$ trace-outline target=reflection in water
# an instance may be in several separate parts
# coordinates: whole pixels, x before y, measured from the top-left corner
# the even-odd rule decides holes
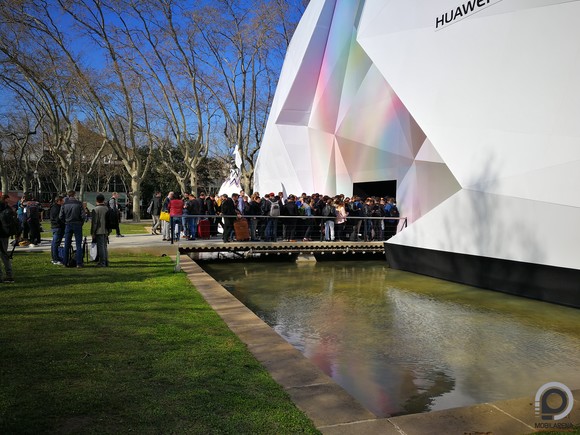
[[[318,263],[306,267],[291,263],[269,263],[205,264],[204,268],[281,335],[373,412],[379,416],[415,413],[525,396],[533,397],[539,386],[550,381],[559,381],[573,389],[580,388],[580,310],[544,303],[389,269],[383,261]]]

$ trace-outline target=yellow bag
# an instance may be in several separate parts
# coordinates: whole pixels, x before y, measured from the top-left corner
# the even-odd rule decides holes
[[[160,216],[160,220],[163,221],[170,222],[170,216],[169,212],[163,211],[161,211]]]

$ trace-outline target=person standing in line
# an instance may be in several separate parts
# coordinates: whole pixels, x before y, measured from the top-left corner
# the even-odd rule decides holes
[[[238,209],[241,214],[244,214],[244,207],[245,207],[244,203],[245,191],[243,190],[241,190],[238,197],[236,204],[235,204],[237,209]]]
[[[340,198],[336,203],[336,211],[335,236],[335,240],[341,241],[344,239],[345,227],[347,219],[348,214],[345,207],[345,202]]]
[[[325,227],[324,228],[324,241],[335,241],[335,229],[336,209],[333,202],[332,198],[328,198],[325,206],[323,210],[324,222]]]
[[[199,215],[205,215],[205,195],[202,191],[199,196],[199,198],[197,198],[192,194],[189,195],[189,201],[187,207],[190,215],[195,216],[190,218],[190,230],[188,240],[195,240],[197,236],[197,232],[198,224],[200,220]]]
[[[223,219],[224,223],[223,230],[223,242],[226,243],[231,241],[231,237],[234,230],[234,222],[236,218],[235,216],[240,214],[236,206],[239,196],[235,192],[230,199],[226,194],[223,195],[223,199],[221,205],[221,212]]]
[[[65,224],[60,218],[60,211],[64,201],[63,196],[57,196],[49,210],[49,215],[51,226],[52,235],[51,250],[52,264],[57,265],[64,265],[58,255],[58,250],[64,236]]]
[[[113,228],[116,232],[116,237],[124,237],[124,235],[122,235],[120,231],[119,224],[121,220],[121,213],[120,208],[118,202],[118,198],[119,194],[117,192],[113,192],[112,196],[109,201],[109,208],[111,208],[115,212],[117,219],[116,226],[117,227]]]
[[[287,199],[287,200],[282,209],[285,216],[290,216],[292,217],[284,220],[284,230],[285,240],[292,242],[295,242],[296,220],[296,216],[298,216],[298,208],[295,201],[295,196],[292,194],[290,194]]]
[[[249,208],[250,231],[251,241],[258,241],[260,238],[260,232],[258,229],[263,227],[262,222],[257,216],[261,216],[261,198],[259,192],[254,192],[252,195]]]
[[[162,241],[166,241],[170,240],[171,236],[171,232],[170,221],[164,221],[161,221],[161,225]],[[174,192],[170,191],[163,201],[162,203],[161,210],[163,212],[169,213],[169,207],[170,203],[174,196]]]
[[[84,214],[82,204],[75,196],[76,194],[74,190],[69,191],[60,211],[60,219],[65,222],[65,230],[64,237],[65,241],[64,252],[64,265],[69,265],[69,252],[72,242],[72,238],[74,234],[76,248],[76,268],[83,268],[82,232],[82,228],[84,221]]]
[[[217,207],[215,199],[215,194],[211,193],[206,197],[205,204],[206,208],[205,208],[207,216],[214,216],[209,218],[210,222],[210,236],[218,236],[217,225],[218,225],[216,216],[217,212]]]
[[[384,208],[385,212],[385,216],[390,216],[395,218],[399,218],[399,211],[396,205],[394,197],[388,197],[387,202]],[[396,234],[399,221],[398,219],[389,219],[385,221],[385,240],[387,240]]]
[[[161,192],[157,191],[151,201],[150,205],[151,215],[153,220],[151,234],[154,235],[158,235],[158,230],[161,231],[161,222],[159,218],[161,212],[162,204],[161,196]]]
[[[182,218],[184,206],[184,202],[178,193],[173,193],[172,198],[169,203],[168,207],[168,211],[170,215],[170,233],[169,240],[174,241],[180,241],[180,234],[182,230],[181,226],[182,222]]]
[[[270,198],[265,201],[263,211],[264,215],[269,217],[266,220],[265,237],[265,241],[276,242],[277,240],[277,229],[279,217],[281,213],[280,199],[272,192],[266,197]]]
[[[98,267],[106,267],[109,265],[108,258],[108,250],[107,245],[108,231],[106,227],[106,216],[108,209],[107,205],[105,203],[105,198],[103,194],[98,194],[96,197],[96,205],[91,214],[91,235],[97,245]]]
[[[189,200],[190,194],[188,193],[183,193],[182,199],[183,203],[182,215],[181,226],[182,231],[181,236],[185,239],[189,238],[191,223],[191,218],[189,217],[190,213],[190,198]]]
[[[306,217],[305,222],[305,230],[304,234],[303,241],[312,241],[311,237],[311,232],[315,225],[315,219],[311,216],[313,216],[313,208],[315,204],[315,199],[309,198],[307,197],[303,199],[303,204],[302,208],[304,209],[304,216]]]

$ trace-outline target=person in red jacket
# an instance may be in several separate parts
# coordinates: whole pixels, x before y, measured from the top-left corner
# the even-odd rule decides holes
[[[183,201],[178,193],[174,193],[173,198],[169,202],[168,209],[170,216],[170,221],[171,241],[179,241],[182,228],[182,217],[184,205],[184,201]]]

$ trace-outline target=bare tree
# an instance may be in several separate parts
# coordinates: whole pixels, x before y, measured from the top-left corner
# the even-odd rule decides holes
[[[200,165],[207,164],[207,156],[228,155],[237,147],[241,151],[243,185],[250,192],[255,161],[260,145],[283,54],[306,0],[216,0],[212,2],[192,2],[188,0],[59,0],[14,0],[0,4],[0,87],[18,97],[28,116],[39,127],[38,153],[23,156],[19,164],[52,165],[67,188],[80,187],[82,191],[89,182],[101,188],[113,171],[102,170],[107,165],[124,167],[131,187],[134,210],[139,207],[141,183],[150,169],[153,157],[157,155],[164,174],[172,174],[183,189],[196,189]],[[85,141],[79,132],[77,119],[90,120],[90,129],[101,137]],[[89,181],[93,173],[100,174],[101,181]]]
[[[239,2],[235,0],[217,0],[194,15],[193,21],[204,44],[204,49],[200,58],[204,59],[205,68],[208,72],[205,83],[216,99],[223,115],[224,126],[223,130],[231,153],[235,148],[239,149],[241,160],[241,182],[244,189],[251,192],[255,163],[267,121],[268,111],[272,101],[281,61],[277,63],[274,57],[288,41],[295,25],[285,21],[281,29],[279,20],[283,17],[289,19],[287,3],[281,1],[269,2],[257,1]]]
[[[49,11],[48,6],[36,7],[34,3],[17,2],[4,4],[0,8],[0,19],[2,24],[0,32],[0,54],[3,60],[0,78],[5,86],[15,95],[35,118],[42,131],[42,142],[44,150],[50,153],[61,168],[60,174],[64,177],[65,190],[73,189],[78,179],[78,163],[81,158],[81,151],[73,139],[74,131],[74,114],[76,99],[75,79],[69,72],[68,61],[56,41],[63,40],[63,32],[59,30]],[[95,150],[95,158],[100,154],[102,148]]]
[[[6,192],[20,187],[24,192],[29,191],[32,186],[34,170],[34,162],[31,156],[39,155],[32,142],[32,138],[37,134],[38,124],[38,120],[32,120],[28,117],[26,112],[14,113],[3,116],[0,125],[0,143],[1,147],[0,162],[0,176],[2,192]]]
[[[132,69],[126,67],[126,61],[121,60],[122,45],[118,39],[119,28],[114,22],[125,13],[124,5],[120,2],[112,1],[108,3],[97,0],[81,0],[73,2],[57,1],[62,9],[89,38],[96,43],[113,72],[104,77],[95,75],[76,59],[71,48],[57,31],[51,32],[56,42],[67,56],[84,91],[84,97],[100,127],[101,133],[106,140],[106,145],[110,146],[125,168],[130,177],[133,210],[139,210],[141,194],[141,182],[146,175],[150,165],[153,146],[153,136],[148,132],[149,122],[148,107],[145,94],[146,88],[141,77],[135,74]],[[145,154],[138,152],[144,147],[150,151]],[[140,217],[136,212],[132,220],[138,221]]]
[[[143,77],[147,84],[152,108],[152,114],[156,119],[156,125],[163,125],[163,137],[158,137],[151,128],[148,132],[154,136],[162,156],[160,162],[166,170],[173,174],[182,188],[187,189],[187,182],[194,192],[197,186],[197,167],[208,154],[212,115],[215,110],[211,106],[211,94],[200,77],[201,72],[198,65],[195,31],[195,27],[188,26],[185,15],[188,11],[186,2],[173,0],[164,0],[135,3],[131,3],[131,26],[125,18],[121,17],[127,52],[134,54],[131,65],[136,73]]]

